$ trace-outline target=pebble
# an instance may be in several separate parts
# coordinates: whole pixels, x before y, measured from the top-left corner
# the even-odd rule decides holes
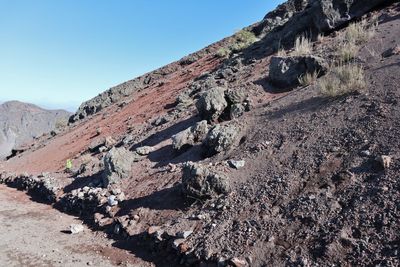
[[[243,160],[229,160],[228,163],[230,166],[236,169],[239,169],[244,167],[245,165],[245,161]]]
[[[84,231],[84,229],[83,225],[79,224],[73,224],[71,225],[70,226],[70,230],[71,234],[77,234]]]
[[[182,231],[184,232],[180,232],[176,235],[180,238],[181,238],[185,239],[189,237],[193,232],[194,231]]]
[[[118,205],[118,201],[114,200],[116,199],[116,196],[114,195],[112,195],[108,197],[108,205],[110,206],[114,206]]]
[[[363,156],[367,156],[367,157],[371,155],[371,152],[368,150],[363,150],[365,151],[361,151],[361,155]]]

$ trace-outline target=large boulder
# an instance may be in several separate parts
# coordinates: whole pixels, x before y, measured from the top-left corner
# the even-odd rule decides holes
[[[172,143],[173,147],[175,150],[179,150],[185,146],[190,145],[188,146],[192,146],[198,143],[203,141],[203,140],[206,136],[209,130],[209,125],[208,125],[206,120],[204,120],[197,123],[193,126],[173,136],[172,137]]]
[[[235,119],[241,117],[244,113],[245,111],[249,111],[250,109],[250,100],[249,100],[247,91],[243,88],[237,88],[235,89],[229,89],[225,91],[225,99],[227,100],[229,108],[229,119]]]
[[[104,162],[103,183],[106,187],[111,184],[118,183],[122,179],[130,177],[131,171],[132,163],[137,160],[137,155],[129,151],[122,147],[120,148],[116,148],[114,147],[105,155],[103,160]]]
[[[219,195],[229,193],[230,191],[229,181],[226,175],[212,170],[202,165],[189,162],[184,165],[183,167],[182,186],[182,190],[185,195],[196,198],[203,199],[212,198]]]
[[[263,37],[263,41],[269,47],[273,47],[277,50],[283,46],[288,46],[293,45],[294,40],[300,35],[306,34],[315,38],[320,33],[330,32],[344,26],[351,21],[360,18],[369,11],[381,5],[393,2],[395,0],[290,0],[268,14],[261,23],[257,24],[254,29],[255,33]]]
[[[300,77],[308,73],[317,73],[319,77],[327,72],[328,66],[324,59],[316,56],[309,55],[307,56],[300,56],[278,57],[280,56],[272,57],[271,59],[269,71],[269,78],[271,82],[276,86],[280,88],[286,88],[298,85],[299,83],[299,77]]]
[[[225,151],[229,150],[238,140],[240,136],[240,129],[234,124],[228,124],[222,125],[220,124],[213,127],[208,133],[206,138],[203,143],[206,148],[210,154],[216,154]]]
[[[228,104],[225,98],[225,88],[221,87],[216,87],[209,90],[202,94],[198,101],[196,102],[196,106],[201,117],[209,121],[214,121],[218,119],[224,111]]]

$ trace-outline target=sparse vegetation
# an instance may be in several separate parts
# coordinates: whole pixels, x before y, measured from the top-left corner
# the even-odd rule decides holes
[[[222,47],[223,48],[218,49],[216,53],[217,56],[221,58],[228,57],[231,53],[231,52],[228,48]]]
[[[349,25],[341,35],[340,40],[341,38],[340,44],[338,47],[337,54],[339,61],[344,62],[348,62],[356,57],[360,49],[360,45],[366,42],[375,35],[376,27],[376,22],[372,22],[372,24],[368,24],[366,20],[357,23],[353,23]]]
[[[291,55],[296,56],[306,55],[310,55],[312,53],[313,47],[311,40],[304,36],[300,36],[296,38],[294,45],[294,49]]]
[[[315,72],[311,73],[306,73],[306,74],[301,76],[298,78],[300,85],[304,86],[308,86],[313,84],[317,81],[318,77],[318,72]]]
[[[64,118],[63,119],[59,119],[55,122],[55,126],[56,130],[60,130],[60,131],[64,129],[68,124],[68,120]]]
[[[369,25],[366,20],[363,20],[357,23],[351,23],[346,29],[343,34],[343,37],[346,42],[357,44],[361,44],[367,41],[375,35],[375,32],[376,24]]]
[[[337,53],[340,61],[343,62],[347,62],[355,58],[356,58],[357,55],[359,50],[359,46],[358,46],[354,43],[348,43],[346,42],[339,45]]]
[[[326,76],[322,78],[317,81],[317,86],[321,91],[324,95],[331,96],[336,96],[345,94],[361,90],[365,87],[365,83],[364,72],[362,67],[356,64],[351,63],[349,64],[341,64],[332,68]]]
[[[245,30],[241,30],[234,35],[233,38],[229,44],[225,47],[220,48],[215,54],[219,57],[228,57],[234,52],[238,52],[248,47],[259,40],[255,35],[253,32]]]
[[[245,30],[242,30],[235,34],[235,39],[234,43],[230,46],[230,49],[234,52],[240,51],[248,47],[252,44],[258,41],[258,39],[253,32]]]

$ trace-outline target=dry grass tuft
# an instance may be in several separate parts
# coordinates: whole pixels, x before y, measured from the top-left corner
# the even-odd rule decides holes
[[[373,20],[372,24],[368,24],[366,20],[364,20],[357,23],[351,23],[340,36],[340,44],[338,45],[337,56],[340,62],[347,62],[355,58],[359,51],[361,45],[366,42],[370,39],[375,35],[376,31],[377,22]]]
[[[367,20],[363,20],[357,23],[351,23],[346,29],[343,34],[343,38],[345,42],[357,44],[359,45],[366,42],[374,36],[376,32],[376,24],[370,25],[365,21]]]
[[[344,62],[348,62],[356,58],[359,51],[359,45],[358,47],[355,43],[351,43],[343,42],[338,46],[337,55],[339,59],[339,61]]]
[[[333,67],[327,75],[317,81],[317,86],[324,95],[331,96],[336,96],[362,90],[366,86],[364,74],[362,67],[356,64],[340,64],[340,65]]]
[[[234,35],[232,41],[226,46],[228,47],[220,48],[215,54],[219,57],[229,57],[232,53],[241,51],[242,50],[248,47],[259,40],[255,35],[253,32],[245,30],[241,30]]]
[[[299,77],[298,80],[300,84],[301,85],[305,87],[313,84],[317,81],[318,77],[318,72],[315,72],[311,73],[306,73],[306,74]]]
[[[311,40],[304,36],[300,36],[296,38],[294,46],[294,50],[291,54],[291,55],[296,56],[308,55],[312,54],[313,46],[311,42]]]

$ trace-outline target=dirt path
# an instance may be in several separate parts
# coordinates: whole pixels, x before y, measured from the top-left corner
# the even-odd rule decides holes
[[[84,233],[74,235],[64,232],[72,224],[76,224],[81,223],[78,219],[60,212],[47,205],[38,203],[31,201],[25,193],[0,185],[0,266],[33,266],[37,267],[48,266],[112,266],[116,265],[123,266],[143,266],[127,251],[112,247],[113,240],[105,239],[102,232],[93,232],[85,227]]]

